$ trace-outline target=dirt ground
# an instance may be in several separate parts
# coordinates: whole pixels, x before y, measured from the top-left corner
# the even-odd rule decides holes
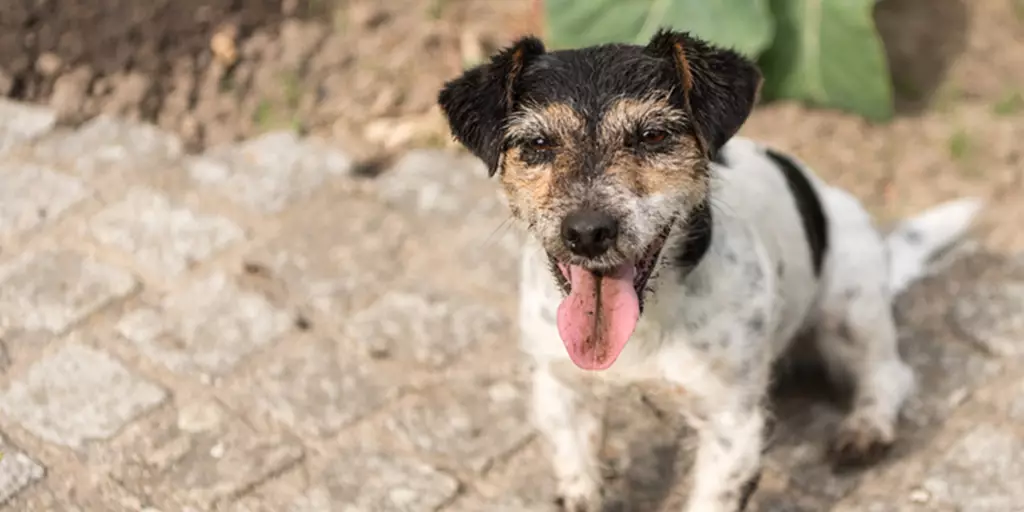
[[[536,1],[528,0],[102,0],[6,0],[0,3],[0,95],[53,105],[66,123],[77,123],[103,112],[150,121],[180,133],[193,149],[225,143],[272,129],[291,128],[331,139],[360,157],[371,161],[409,146],[450,146],[450,139],[433,101],[439,84],[518,34],[541,28]],[[890,220],[946,198],[971,194],[992,200],[983,228],[987,244],[1002,250],[1024,251],[1024,176],[1021,143],[1024,139],[1024,0],[880,0],[875,15],[889,53],[899,108],[897,120],[874,126],[852,115],[784,102],[761,106],[743,132],[795,153],[824,175],[861,195],[883,219]]]

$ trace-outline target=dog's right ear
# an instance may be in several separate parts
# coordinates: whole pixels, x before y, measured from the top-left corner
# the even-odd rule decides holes
[[[438,102],[445,114],[454,137],[487,165],[491,176],[497,171],[501,150],[501,131],[506,118],[511,112],[517,100],[516,89],[518,79],[529,62],[546,52],[543,43],[535,37],[529,36],[518,40],[514,44],[495,55],[489,62],[470,69],[457,78],[446,83],[439,93]]]

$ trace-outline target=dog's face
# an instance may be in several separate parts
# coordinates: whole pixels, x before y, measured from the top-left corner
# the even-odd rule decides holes
[[[705,202],[709,188],[708,164],[710,156],[735,133],[751,111],[761,79],[755,66],[734,52],[714,48],[685,34],[660,31],[647,46],[608,45],[548,53],[537,39],[526,38],[445,85],[438,98],[456,138],[489,166],[491,174],[497,174],[513,214],[545,248],[551,260],[553,277],[569,296],[585,286],[597,298],[624,295],[622,283],[630,283],[639,317],[648,279],[657,267],[662,247],[673,226]],[[602,306],[590,304],[591,316],[599,316]]]

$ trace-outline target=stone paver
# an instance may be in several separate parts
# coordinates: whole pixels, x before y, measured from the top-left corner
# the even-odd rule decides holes
[[[351,162],[345,154],[325,148],[319,145],[299,140],[292,132],[274,132],[237,145],[213,149],[202,157],[192,159],[189,165],[189,173],[198,185],[215,187],[225,195],[261,213],[275,213],[308,196],[330,177],[346,174],[351,167]]]
[[[189,285],[169,294],[152,307],[145,307],[129,312],[118,324],[117,329],[120,334],[135,344],[138,350],[154,361],[177,373],[199,373],[209,376],[219,376],[229,371],[244,357],[270,344],[288,330],[292,324],[291,316],[271,304],[266,298],[251,292],[240,290],[226,274],[218,273]]]
[[[12,447],[0,436],[0,486],[0,506],[12,499],[16,494],[27,486],[43,478],[45,471],[43,467],[24,453]]]
[[[0,99],[0,157],[13,148],[23,144],[50,131],[56,123],[56,113],[51,110],[36,106],[13,102],[5,99]]]
[[[182,156],[183,144],[177,136],[162,131],[151,125],[126,121],[104,115],[93,119],[74,131],[63,131],[41,138],[31,146],[31,156],[37,160],[61,166],[87,178],[100,178],[115,170],[149,172],[161,169]]]
[[[356,511],[403,512],[428,511],[436,510],[454,498],[459,488],[459,483],[455,478],[424,462],[410,457],[380,452],[343,451],[339,453],[337,461],[319,476],[313,486],[303,495],[290,504],[287,510],[295,512],[319,512],[333,510]]]
[[[437,150],[410,151],[377,178],[351,176],[352,163],[343,151],[283,131],[187,156],[178,138],[151,126],[101,116],[75,129],[55,128],[53,111],[0,100],[0,511],[405,512],[551,511],[555,485],[546,447],[529,422],[529,394],[517,356],[515,310],[521,235],[511,223],[494,181],[473,157]],[[1024,259],[966,251],[955,254],[897,302],[902,353],[918,373],[920,389],[906,411],[899,442],[885,463],[865,471],[835,474],[825,462],[824,449],[844,411],[821,396],[785,396],[774,405],[781,423],[766,456],[765,475],[751,511],[1012,512],[1024,499],[1018,482],[1024,479]],[[603,457],[610,509],[625,512],[678,511],[685,501],[695,440],[670,404],[656,405],[654,391],[637,387],[614,393],[605,420],[608,430]]]
[[[338,433],[342,428],[376,410],[398,394],[399,386],[394,375],[389,375],[359,356],[355,348],[328,337],[321,336],[302,344],[298,349],[284,353],[258,369],[254,379],[241,381],[235,390],[240,400],[253,403],[257,410],[274,418],[301,433],[315,438],[331,436]]]
[[[96,258],[73,250],[50,249],[40,252],[26,253],[12,262],[0,266],[0,332],[12,327],[28,330],[44,330],[57,334],[63,333],[70,327],[114,300],[126,296],[136,288],[137,282],[134,276],[128,271],[100,261]]]
[[[301,460],[304,451],[298,443],[281,435],[259,433],[232,416],[217,402],[197,400],[174,407],[169,407],[135,425],[117,440],[114,447],[116,463],[112,469],[112,477],[133,494],[168,510],[207,510],[226,504],[239,495]]]
[[[87,441],[108,439],[126,424],[136,418],[146,410],[162,402],[166,396],[165,390],[135,375],[123,365],[105,353],[77,344],[71,344],[31,367],[25,376],[0,394],[0,411],[45,441],[75,449],[82,448]]]
[[[172,205],[167,197],[154,191],[145,189],[132,189],[124,200],[111,206],[92,217],[89,224],[93,236],[100,242],[120,249],[132,255],[141,266],[155,273],[173,277],[244,237],[244,231],[231,220],[218,216],[198,214],[183,207]]]
[[[387,428],[411,447],[444,459],[451,464],[472,472],[485,472],[496,459],[510,452],[522,444],[532,432],[526,420],[522,390],[512,382],[503,381],[478,380],[440,391],[402,405],[386,422]]]
[[[466,300],[452,299],[436,292],[417,293],[403,290],[392,290],[365,309],[356,311],[345,323],[345,332],[349,338],[355,341],[372,357],[413,363],[439,369],[454,362],[460,355],[479,347],[513,338],[508,320],[501,311]]]
[[[7,163],[0,160],[0,240],[31,230],[44,223],[59,218],[66,210],[88,196],[88,191],[82,181],[35,164],[17,163]]]

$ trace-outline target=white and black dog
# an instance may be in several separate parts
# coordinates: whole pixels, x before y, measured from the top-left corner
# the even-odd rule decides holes
[[[613,44],[549,53],[538,39],[526,37],[445,85],[438,98],[455,137],[497,174],[512,213],[531,235],[523,255],[520,312],[521,344],[534,361],[533,404],[536,425],[550,443],[561,503],[570,512],[599,511],[602,494],[597,451],[602,439],[601,421],[578,392],[582,375],[608,378],[618,382],[659,381],[681,397],[680,412],[700,435],[689,512],[735,512],[744,508],[759,478],[766,417],[764,398],[769,389],[773,364],[799,334],[812,334],[832,376],[852,385],[852,407],[836,434],[831,452],[843,463],[869,462],[893,443],[900,408],[914,388],[914,375],[898,354],[892,298],[923,273],[930,257],[965,234],[982,204],[973,198],[950,202],[908,220],[884,237],[856,198],[826,184],[792,158],[735,135],[755,104],[762,78],[754,64],[733,51],[717,48],[687,34],[662,30],[645,46]]]

